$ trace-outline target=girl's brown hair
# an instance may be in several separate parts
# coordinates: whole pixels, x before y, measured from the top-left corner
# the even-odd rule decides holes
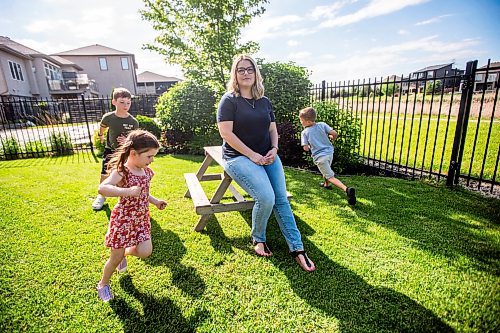
[[[112,156],[107,168],[108,173],[111,173],[112,170],[116,170],[126,179],[128,175],[128,171],[124,166],[130,154],[131,150],[135,150],[139,154],[144,152],[150,149],[157,149],[161,147],[156,137],[151,133],[147,131],[143,130],[132,130],[127,136],[124,142],[119,146],[117,150]]]

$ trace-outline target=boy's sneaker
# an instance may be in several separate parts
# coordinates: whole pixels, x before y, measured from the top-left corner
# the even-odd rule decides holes
[[[106,285],[100,288],[99,287],[99,283],[96,288],[97,288],[99,298],[104,302],[107,302],[113,299],[113,295],[111,292],[109,285]]]
[[[127,269],[127,261],[125,257],[124,257],[120,263],[117,267],[118,268],[116,268],[118,272],[122,273],[126,271]]]
[[[351,205],[355,205],[356,203],[355,188],[349,187],[346,189],[346,193],[348,198],[348,203]]]
[[[96,198],[92,204],[92,208],[95,210],[100,210],[102,209],[104,204],[107,198],[99,194]]]

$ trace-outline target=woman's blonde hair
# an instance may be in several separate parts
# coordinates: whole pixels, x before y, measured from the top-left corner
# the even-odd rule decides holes
[[[255,81],[251,89],[252,97],[257,100],[264,96],[264,92],[263,79],[260,72],[259,68],[255,60],[251,57],[247,55],[242,54],[234,57],[234,58],[231,70],[230,78],[227,84],[227,92],[233,93],[237,96],[240,96],[240,92],[237,79],[237,67],[240,61],[247,60],[251,62],[254,68],[255,72]]]

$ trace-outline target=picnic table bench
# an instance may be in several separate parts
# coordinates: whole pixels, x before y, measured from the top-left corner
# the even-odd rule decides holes
[[[204,148],[205,154],[205,158],[202,164],[196,173],[185,173],[184,176],[188,189],[184,196],[192,199],[195,211],[200,217],[194,229],[199,232],[204,229],[210,217],[216,213],[232,211],[245,211],[253,208],[255,201],[251,199],[247,200],[231,183],[232,179],[224,170],[222,173],[210,174],[204,174],[212,162],[223,165],[222,150],[222,146],[209,146]],[[215,192],[209,201],[200,182],[203,181],[214,181],[219,180],[220,182]],[[228,188],[231,193],[235,201],[223,203],[220,202]],[[291,198],[291,194],[287,192],[288,198]]]

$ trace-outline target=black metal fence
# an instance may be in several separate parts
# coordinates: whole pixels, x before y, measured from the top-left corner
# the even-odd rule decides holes
[[[26,158],[67,154],[72,152],[92,149],[92,139],[94,131],[98,128],[98,123],[104,114],[111,111],[111,97],[67,99],[38,99],[15,96],[0,96],[0,159],[7,159]],[[133,116],[142,115],[152,117],[156,115],[155,106],[158,95],[140,95],[134,97],[129,111]]]
[[[500,116],[498,112],[498,92],[500,84],[500,66],[492,66],[490,62],[483,68],[477,69],[477,61],[468,62],[465,73],[452,72],[437,76],[429,73],[419,76],[393,76],[385,78],[351,81],[316,85],[311,89],[311,101],[330,101],[338,104],[339,108],[352,112],[362,125],[359,153],[367,165],[383,172],[420,178],[424,177],[445,178],[448,185],[459,184],[485,192],[500,194],[500,184],[498,180],[498,170],[500,154]]]
[[[417,178],[428,177],[445,178],[448,185],[460,183],[468,187],[500,195],[500,184],[498,179],[500,152],[500,116],[498,112],[498,92],[500,85],[500,66],[488,65],[478,69],[476,60],[467,64],[465,73],[454,71],[440,75],[423,74],[331,83],[324,82],[311,88],[311,102],[328,101],[336,103],[341,109],[350,111],[361,123],[360,145],[358,153],[368,166],[386,173],[405,175]],[[92,137],[103,114],[111,110],[110,98],[88,98],[57,100],[39,100],[28,98],[0,96],[0,159],[19,158],[63,154],[75,151],[92,149]],[[135,96],[129,113],[135,115],[155,116],[156,95]]]

